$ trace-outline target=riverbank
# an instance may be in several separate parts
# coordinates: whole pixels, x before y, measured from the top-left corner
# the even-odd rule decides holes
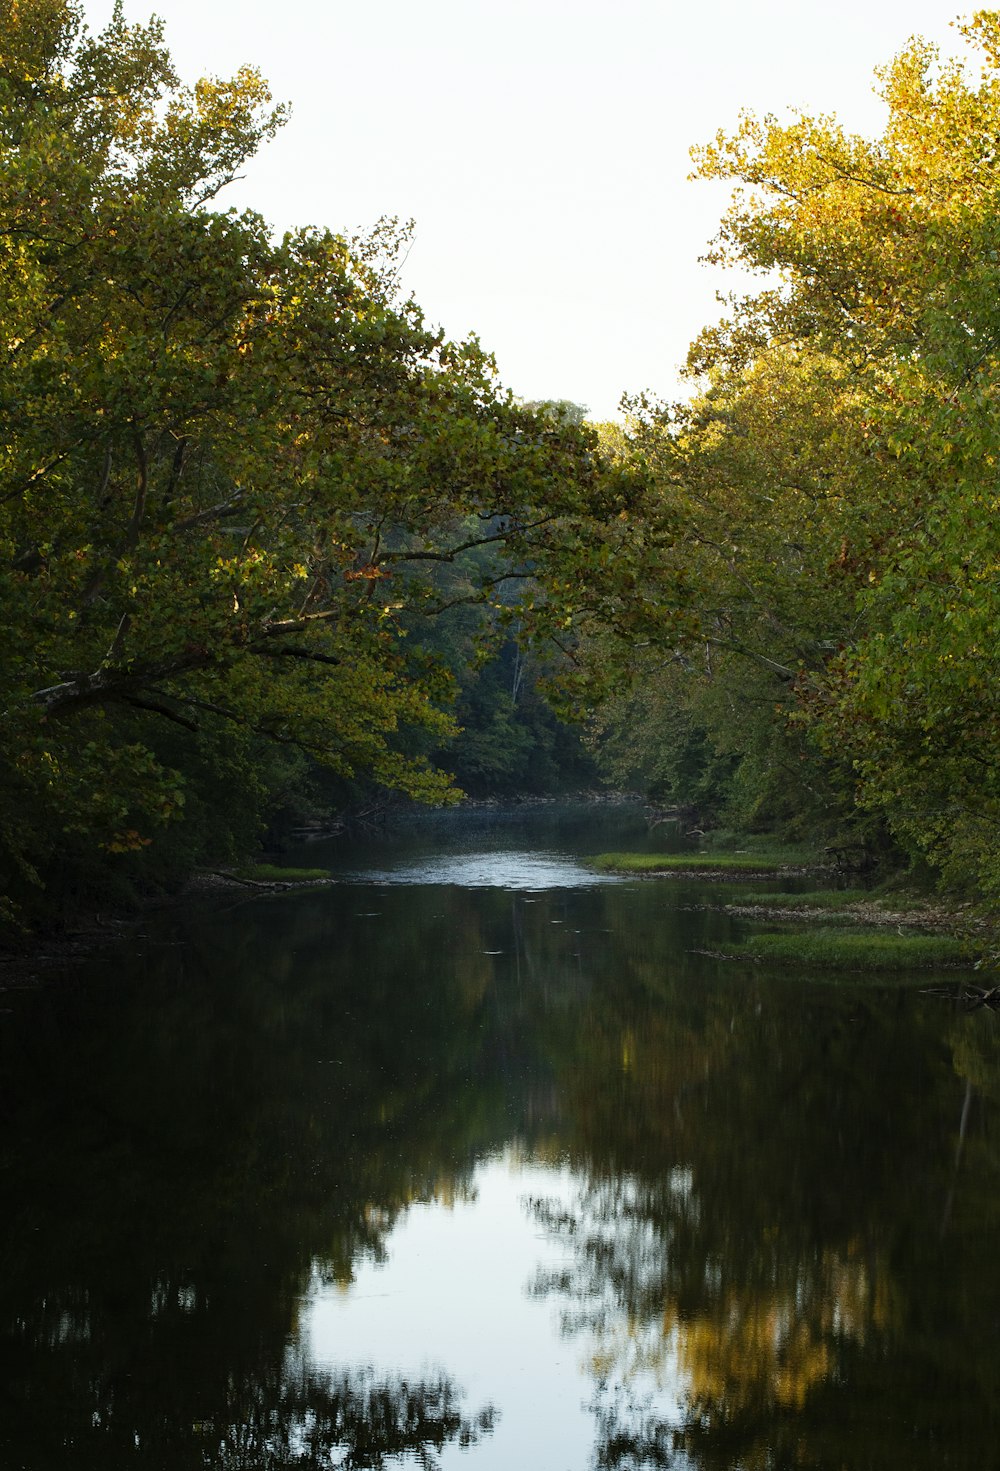
[[[782,842],[770,836],[721,833],[704,836],[699,846],[681,851],[620,851],[601,853],[589,861],[597,871],[651,877],[681,877],[709,882],[769,880],[813,875],[833,879],[841,870],[828,852],[821,852],[814,844]]]
[[[687,854],[606,853],[591,861],[596,870],[657,880],[682,879],[704,883],[734,885],[813,878],[830,886],[797,893],[793,888],[741,894],[720,906],[725,912],[748,923],[751,931],[740,941],[725,946],[718,958],[857,971],[894,971],[983,966],[990,958],[989,942],[996,926],[970,903],[952,903],[896,887],[883,891],[834,887],[843,870],[812,850],[771,848],[764,840],[755,851],[703,852]]]
[[[710,882],[761,880],[786,877],[803,877],[828,872],[832,876],[837,871],[832,867],[817,863],[788,861],[777,859],[770,860],[752,855],[686,855],[610,853],[599,855],[591,861],[590,866],[601,872],[650,877],[684,877]]]
[[[652,881],[671,880],[721,886],[718,903],[705,896],[705,907],[719,909],[745,923],[749,934],[732,954],[748,960],[871,968],[908,964],[990,963],[995,924],[970,903],[954,903],[903,889],[843,888],[844,871],[815,847],[774,843],[773,839],[726,834],[718,847],[696,852],[608,852],[583,861],[600,872]],[[0,989],[31,984],[47,973],[76,964],[104,946],[137,933],[148,915],[216,894],[268,897],[299,888],[329,888],[341,880],[327,867],[248,861],[195,872],[174,890],[138,895],[133,903],[87,915],[66,916],[64,929],[21,938],[0,951]],[[936,936],[948,944],[914,946],[905,954],[905,937]],[[515,806],[542,809],[559,805],[535,799]],[[513,804],[469,803],[471,812]],[[614,805],[607,797],[593,808]],[[310,860],[300,848],[299,863]]]
[[[985,930],[988,922],[977,916],[971,904],[951,905],[910,892],[898,891],[883,895],[864,890],[827,889],[802,893],[744,894],[724,906],[729,913],[748,920],[811,924],[815,922],[828,924],[832,922],[865,926],[904,928],[955,934],[972,926]]]
[[[866,891],[833,889],[794,894],[745,894],[724,906],[727,912],[750,923],[755,929],[732,953],[762,963],[795,963],[865,970],[930,969],[985,966],[990,957],[990,941],[995,926],[969,903],[948,904],[911,892],[870,893]]]
[[[75,921],[64,930],[41,935],[26,935],[19,946],[12,943],[0,949],[0,991],[37,982],[47,973],[68,967],[86,959],[102,946],[124,938],[138,929],[148,915],[175,908],[196,897],[225,892],[276,894],[295,888],[320,888],[333,885],[337,880],[328,870],[295,868],[269,864],[248,864],[239,867],[196,871],[176,891],[138,898],[133,906],[109,913],[103,910]]]

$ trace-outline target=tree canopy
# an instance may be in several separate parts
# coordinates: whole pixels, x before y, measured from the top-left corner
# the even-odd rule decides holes
[[[660,524],[671,527],[673,551],[649,592],[669,604],[675,627],[643,656],[646,696],[685,714],[680,739],[727,758],[742,815],[774,816],[779,796],[816,820],[884,825],[906,852],[929,860],[950,880],[1000,894],[997,763],[1000,711],[996,702],[996,463],[1000,448],[997,218],[1000,163],[993,141],[1000,129],[1000,13],[981,11],[959,26],[973,59],[944,63],[933,47],[915,40],[878,77],[889,120],[878,139],[849,136],[832,117],[751,117],[694,153],[698,175],[731,182],[735,193],[709,258],[760,272],[763,287],[736,301],[728,318],[703,332],[690,353],[697,393],[680,408],[636,401],[621,453],[649,465],[658,488]],[[653,735],[649,754],[668,772]]]
[[[217,208],[217,194],[285,118],[257,71],[182,85],[165,48],[162,23],[129,24],[119,4],[106,31],[93,39],[69,0],[19,0],[5,6],[0,48],[1,401],[7,432],[0,457],[0,604],[7,654],[0,677],[0,862],[7,892],[43,878],[76,842],[108,852],[139,851],[193,797],[200,768],[202,790],[236,782],[250,802],[269,771],[262,742],[307,752],[344,779],[360,776],[425,800],[446,799],[450,781],[427,757],[452,730],[450,674],[420,643],[425,621],[462,602],[508,610],[530,577],[537,622],[561,623],[557,579],[538,592],[553,554],[586,549],[585,525],[618,513],[626,485],[601,471],[594,433],[569,416],[521,406],[498,385],[493,362],[476,340],[449,342],[396,287],[406,228],[386,220],[358,240],[311,228],[274,241],[260,216]],[[502,549],[502,563],[472,555],[481,547]]]
[[[832,117],[751,118],[694,152],[698,174],[735,186],[711,257],[759,272],[763,281],[691,347],[689,402],[630,401],[625,425],[596,428],[565,400],[520,404],[498,384],[493,360],[475,338],[451,343],[398,287],[408,227],[383,219],[362,237],[305,228],[276,241],[260,215],[221,208],[219,194],[286,116],[255,69],[185,85],[174,71],[160,21],[132,25],[118,6],[105,32],[91,37],[73,0],[9,0],[0,24],[0,399],[7,431],[0,452],[0,873],[15,904],[94,853],[153,872],[245,846],[309,760],[342,784],[362,780],[433,802],[456,793],[444,767],[460,720],[472,728],[454,764],[475,788],[586,769],[536,699],[551,654],[563,705],[593,711],[605,771],[714,819],[854,833],[868,848],[888,842],[992,899],[1000,894],[995,473],[1000,444],[997,409],[1000,12],[979,12],[959,27],[980,72],[915,41],[878,75],[889,118],[879,138],[849,136]],[[484,672],[484,638],[501,656]]]

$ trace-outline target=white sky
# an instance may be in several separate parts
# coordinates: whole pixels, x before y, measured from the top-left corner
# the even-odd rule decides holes
[[[257,208],[278,230],[307,223],[353,230],[385,214],[416,218],[418,232],[403,278],[431,321],[457,337],[473,330],[496,356],[503,382],[526,398],[568,398],[588,405],[594,418],[611,417],[623,390],[676,394],[676,372],[697,329],[719,316],[715,293],[725,282],[699,260],[726,201],[722,186],[688,181],[689,147],[734,124],[741,108],[782,113],[788,106],[837,115],[848,128],[870,134],[881,129],[882,108],[872,91],[872,72],[916,33],[958,51],[952,0],[841,0],[840,5],[708,0],[681,5],[672,0],[414,0],[284,0],[281,5],[232,0],[124,0],[130,20],[161,14],[176,63],[186,81],[256,63],[293,110],[291,122],[222,201]],[[84,0],[92,29],[109,18],[112,0]]]

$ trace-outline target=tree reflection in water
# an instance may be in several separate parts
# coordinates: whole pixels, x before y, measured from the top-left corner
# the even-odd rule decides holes
[[[580,1024],[589,1067],[568,1074],[567,1151],[579,1182],[575,1199],[531,1202],[539,1226],[568,1247],[572,1265],[534,1281],[533,1290],[560,1303],[562,1332],[583,1345],[593,1381],[597,1465],[605,1471],[664,1466],[712,1471],[773,1471],[786,1467],[934,1470],[945,1464],[973,1471],[988,1462],[998,1426],[990,1375],[999,1286],[994,1232],[1000,1218],[1000,1157],[993,1141],[1000,1090],[1000,1041],[991,1018],[974,1030],[901,995],[862,994],[846,1003],[834,990],[771,983],[720,989],[660,983],[669,1005],[629,1012],[620,978],[614,992]]]
[[[223,1471],[279,1471],[283,1468],[335,1468],[339,1471],[380,1471],[389,1462],[407,1456],[426,1468],[437,1467],[439,1454],[449,1442],[469,1448],[492,1429],[497,1415],[491,1406],[472,1416],[462,1415],[460,1390],[443,1374],[416,1382],[363,1369],[327,1375],[299,1362],[269,1375],[230,1381],[223,1400],[214,1404],[211,1418],[182,1423],[165,1415],[159,1425],[138,1414],[128,1394],[99,1395],[87,1430],[72,1437],[72,1452],[89,1458],[108,1457],[106,1464],[169,1465],[176,1468],[207,1466]]]
[[[303,1299],[314,1281],[348,1284],[418,1201],[463,1199],[483,1159],[512,1146],[533,1162],[556,1161],[579,1183],[556,1207],[534,1183],[539,1227],[568,1248],[568,1265],[532,1285],[561,1308],[563,1332],[588,1351],[598,1468],[940,1470],[978,1471],[993,1462],[1000,1431],[994,1376],[1000,1273],[1000,1039],[992,1012],[951,1021],[938,1003],[716,967],[697,956],[724,923],[717,912],[666,902],[662,886],[542,896],[336,890],[221,915],[171,917],[166,941],[85,986],[16,999],[0,1030],[0,1260],[0,1463],[40,1471],[186,1471],[435,1464],[480,1439],[484,1460],[498,1448],[492,1409],[461,1401],[465,1363],[435,1359],[432,1374],[406,1379],[333,1357],[333,1375],[296,1356]]]
[[[450,1442],[469,1448],[492,1429],[497,1415],[491,1406],[470,1417],[460,1413],[461,1396],[454,1383],[444,1375],[414,1383],[402,1378],[379,1376],[365,1369],[328,1376],[302,1366],[284,1371],[276,1384],[243,1385],[227,1407],[223,1420],[192,1427],[207,1465],[227,1471],[291,1468],[336,1467],[338,1471],[380,1471],[388,1462],[407,1456],[426,1469],[436,1467],[440,1451]]]
[[[574,1207],[537,1198],[529,1203],[534,1217],[545,1232],[573,1241],[576,1261],[571,1270],[537,1276],[532,1293],[564,1299],[561,1324],[565,1336],[584,1337],[596,1391],[593,1408],[599,1425],[598,1466],[685,1465],[684,1448],[742,1426],[751,1436],[786,1413],[802,1412],[810,1393],[831,1377],[846,1340],[861,1348],[871,1334],[884,1331],[891,1307],[885,1267],[827,1250],[808,1260],[781,1262],[776,1253],[769,1264],[770,1285],[738,1286],[725,1260],[702,1262],[702,1293],[681,1309],[676,1285],[689,1276],[679,1258],[698,1214],[688,1171],[673,1170],[662,1185],[645,1185],[633,1179],[591,1180],[581,1185]],[[769,1466],[772,1447],[768,1436],[762,1445],[743,1447],[740,1466]]]
[[[291,923],[276,927],[270,914],[224,933],[194,924],[187,946],[152,951],[140,983],[111,974],[84,988],[27,995],[0,1035],[0,1105],[3,1117],[0,1307],[0,1464],[37,1470],[230,1468],[432,1466],[446,1446],[472,1446],[494,1426],[492,1407],[466,1404],[449,1364],[409,1379],[347,1363],[332,1376],[291,1355],[302,1297],[316,1280],[349,1283],[359,1261],[384,1257],[386,1238],[414,1201],[461,1197],[471,1177],[476,1144],[504,1128],[502,1088],[478,1088],[470,1061],[480,1043],[478,992],[461,991],[456,968],[424,963],[422,976],[386,1000],[387,978],[409,959],[405,933],[383,939],[360,920],[338,926],[326,906],[299,905]],[[391,963],[376,964],[372,940],[392,950]],[[444,997],[454,1021],[448,1029],[437,1024]]]

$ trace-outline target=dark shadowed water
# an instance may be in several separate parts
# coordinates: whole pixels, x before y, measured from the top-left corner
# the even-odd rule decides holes
[[[338,869],[336,887],[249,901],[231,893],[150,919],[140,938],[43,990],[0,993],[0,1466],[34,1471],[294,1467],[573,1471],[625,1467],[982,1470],[998,1464],[997,1352],[1000,1347],[1000,1049],[994,1013],[961,1014],[908,983],[883,987],[720,962],[702,954],[735,933],[720,888],[673,881],[598,882],[580,857],[646,841],[639,812],[542,810],[431,819],[388,839],[310,847],[306,858]]]

